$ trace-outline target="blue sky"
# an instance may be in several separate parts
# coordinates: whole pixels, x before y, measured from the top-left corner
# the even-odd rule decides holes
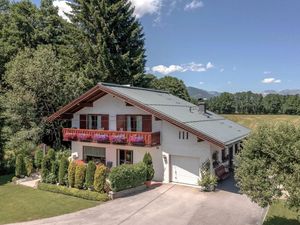
[[[166,75],[175,76],[185,81],[186,85],[209,90],[236,92],[234,91],[250,90],[255,91],[293,89],[300,88],[300,0],[292,0],[204,0],[131,0],[136,7],[136,14],[143,24],[146,39],[147,59],[147,69],[159,77]],[[63,1],[56,1],[58,6],[63,7]]]

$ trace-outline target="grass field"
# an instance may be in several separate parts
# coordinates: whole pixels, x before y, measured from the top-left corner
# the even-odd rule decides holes
[[[268,214],[265,221],[263,225],[299,225],[300,223],[299,219],[298,221],[298,215],[300,219],[300,213],[299,215],[295,212],[290,210],[284,205],[284,201],[282,200],[273,204],[270,208],[268,212]]]
[[[17,222],[26,221],[43,218],[55,216],[72,212],[91,207],[95,206],[100,203],[94,201],[90,201],[82,199],[64,195],[47,192],[9,183],[11,176],[2,176],[0,179],[0,224],[10,223]]]
[[[255,129],[259,124],[266,123],[272,123],[272,124],[280,122],[290,122],[297,125],[300,125],[300,116],[286,115],[224,115],[226,118],[236,122],[251,129]]]

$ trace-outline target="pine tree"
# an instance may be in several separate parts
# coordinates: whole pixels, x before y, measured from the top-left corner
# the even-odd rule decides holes
[[[121,84],[134,84],[135,79],[144,74],[145,60],[144,35],[140,24],[133,15],[134,9],[128,0],[97,0],[93,1],[75,0],[70,4],[73,10],[73,14],[69,16],[71,20],[82,32],[82,39],[84,48],[82,49],[84,66],[84,73],[92,80],[93,84],[103,81]]]

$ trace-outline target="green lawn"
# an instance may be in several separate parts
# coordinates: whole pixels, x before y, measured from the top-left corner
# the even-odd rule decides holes
[[[273,123],[284,122],[286,121],[291,122],[295,124],[300,125],[300,116],[286,115],[224,115],[226,118],[236,122],[240,124],[249,128],[254,129],[260,124],[265,123]]]
[[[38,190],[9,183],[11,176],[2,176],[0,179],[0,224],[25,221],[37,219],[50,217],[72,212],[91,207],[96,206],[98,202],[86,200],[74,197]]]
[[[268,214],[265,221],[263,225],[299,225],[300,223],[297,218],[299,216],[300,219],[300,213],[298,214],[295,212],[290,210],[284,205],[284,201],[282,200],[273,204],[270,208],[268,212]]]

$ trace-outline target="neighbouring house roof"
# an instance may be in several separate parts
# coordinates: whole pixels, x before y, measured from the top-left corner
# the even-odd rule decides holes
[[[181,128],[194,134],[200,138],[213,143],[221,147],[229,145],[245,137],[250,133],[249,129],[244,127],[221,116],[209,111],[205,113],[199,111],[197,106],[167,92],[163,91],[119,85],[103,83],[99,83],[99,84],[52,115],[46,119],[49,123],[58,118],[71,118],[72,114],[87,106],[92,106],[92,102],[107,94],[111,94],[124,100],[128,103],[148,112],[161,119],[169,122]]]

